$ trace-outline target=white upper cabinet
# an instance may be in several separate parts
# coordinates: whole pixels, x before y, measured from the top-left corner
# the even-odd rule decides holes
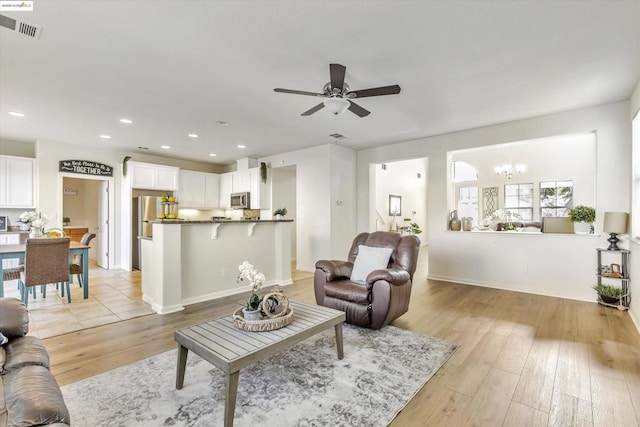
[[[179,175],[179,182],[178,201],[181,208],[200,208],[205,206],[205,174],[198,172],[180,170]]]
[[[233,191],[233,178],[234,172],[230,172],[223,174],[219,175],[219,202],[218,204],[220,208],[230,209],[230,195]]]
[[[238,171],[233,173],[232,186],[232,192],[234,193],[243,192],[247,192],[251,191],[251,174],[249,169],[245,171]]]
[[[219,207],[219,177],[217,174],[180,170],[180,188],[178,194],[178,201],[181,208],[204,208],[211,209]]]
[[[8,156],[0,156],[0,208],[35,208],[34,188],[35,176],[35,159],[22,157]]]
[[[205,206],[211,208],[216,208],[220,207],[219,202],[219,196],[220,176],[217,174],[206,173],[205,176]]]
[[[262,182],[260,171],[260,168],[252,168],[250,171],[250,201],[251,209],[256,209],[271,210],[271,205],[270,186],[268,180],[266,182]]]
[[[131,173],[131,187],[139,189],[149,189],[169,191],[178,191],[178,182],[179,168],[174,167],[151,164],[135,162],[129,162],[129,166]]]

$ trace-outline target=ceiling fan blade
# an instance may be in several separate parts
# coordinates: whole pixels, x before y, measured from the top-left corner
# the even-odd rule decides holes
[[[397,94],[400,93],[401,89],[399,85],[390,85],[392,86],[387,86],[367,89],[351,91],[346,95],[348,96],[355,95],[356,98],[360,98],[376,96]]]
[[[346,67],[340,64],[330,64],[330,68],[331,88],[332,90],[337,88],[341,93],[344,86],[344,81],[345,77]]]
[[[324,108],[324,104],[322,103],[319,104],[301,114],[303,116],[309,116],[312,114],[313,114],[323,108]]]
[[[294,90],[279,88],[275,88],[274,91],[279,93],[283,93],[294,94],[311,96],[322,97],[326,97],[326,95],[321,93],[310,92],[304,91]]]
[[[349,100],[350,105],[348,109],[360,117],[364,117],[370,114],[370,111],[369,111]]]

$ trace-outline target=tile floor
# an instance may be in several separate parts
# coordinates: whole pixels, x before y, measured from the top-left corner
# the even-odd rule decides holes
[[[94,262],[90,262],[90,279],[89,298],[85,300],[77,281],[71,284],[71,304],[67,303],[67,298],[60,297],[60,290],[56,290],[54,285],[47,285],[46,298],[42,297],[39,288],[35,300],[32,295],[29,300],[30,322],[30,329],[29,334],[42,338],[54,336],[154,313],[148,304],[142,302],[141,287],[141,271],[128,272],[123,270],[105,270],[98,267]],[[20,297],[17,288],[17,281],[9,281],[4,283],[5,297]]]

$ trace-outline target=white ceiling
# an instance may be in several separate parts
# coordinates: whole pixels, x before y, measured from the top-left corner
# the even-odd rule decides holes
[[[34,1],[34,12],[2,12],[44,28],[38,41],[0,27],[0,138],[31,141],[43,140],[135,151],[139,145],[150,148],[146,153],[226,164],[240,157],[259,157],[333,142],[329,135],[336,131],[347,136],[339,144],[360,149],[555,112],[628,99],[640,76],[640,1],[189,1]],[[319,92],[329,79],[329,65],[332,61],[347,66],[346,79],[352,90],[395,84],[402,86],[401,94],[362,99],[357,102],[372,113],[363,119],[348,111],[335,118],[325,109],[307,118],[299,115],[319,102],[319,98],[275,93],[275,87]],[[25,112],[25,118],[9,117],[8,111]],[[121,116],[134,120],[132,126],[119,123]],[[191,131],[201,135],[196,141],[186,137]],[[99,137],[100,133],[113,136],[107,143]],[[217,121],[229,121],[229,126],[218,126]],[[172,147],[162,151],[162,143]]]

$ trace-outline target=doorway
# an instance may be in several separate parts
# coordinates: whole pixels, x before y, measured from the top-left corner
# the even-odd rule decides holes
[[[372,187],[370,193],[373,200],[375,222],[371,224],[371,231],[406,231],[411,224],[415,224],[421,231],[418,235],[423,245],[427,242],[427,195],[428,157],[389,162],[372,165],[374,178],[371,183]]]
[[[58,218],[70,220],[63,227],[65,233],[71,236],[78,236],[86,232],[95,233],[97,237],[92,240],[91,247],[89,251],[89,259],[102,268],[109,269],[114,268],[114,257],[111,252],[114,245],[114,231],[110,224],[114,223],[114,203],[112,191],[113,185],[113,178],[108,178],[96,176],[87,176],[74,174],[60,173],[59,180],[60,196]]]

